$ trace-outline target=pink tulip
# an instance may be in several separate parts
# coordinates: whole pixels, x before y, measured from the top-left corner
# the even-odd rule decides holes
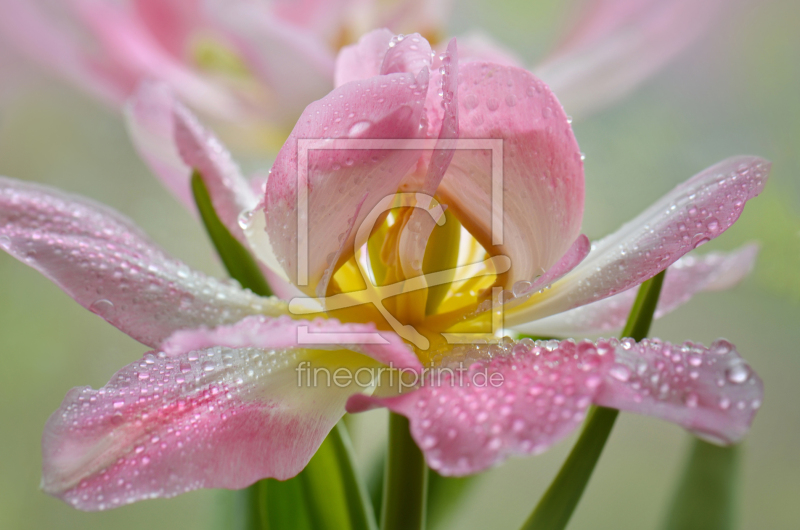
[[[335,55],[339,48],[354,41],[368,30],[385,26],[397,32],[416,31],[431,38],[443,35],[453,0],[377,2],[371,0],[237,1],[163,0],[70,0],[60,3],[46,3],[40,0],[0,0],[4,15],[0,20],[0,38],[38,63],[115,107],[122,103],[142,80],[164,81],[187,104],[238,132],[237,141],[261,146],[265,139],[281,139],[307,104],[327,94],[333,86]],[[580,117],[603,107],[629,92],[686,48],[710,25],[722,0],[699,3],[688,0],[594,0],[586,4],[567,39],[533,71],[555,91],[570,114]],[[516,55],[477,32],[461,39],[462,60],[487,60],[500,64],[521,65]]]
[[[434,60],[428,42],[418,34],[400,37],[379,29],[340,53],[336,69],[337,88],[307,107],[277,157],[262,193],[242,176],[223,146],[160,86],[144,85],[127,108],[137,145],[154,170],[187,202],[190,167],[200,170],[222,223],[260,259],[280,292],[304,291],[288,303],[276,298],[261,298],[233,284],[205,277],[166,255],[125,219],[102,206],[37,185],[0,179],[0,246],[55,281],[79,303],[154,350],[122,370],[102,389],[74,388],[47,423],[43,440],[43,489],[81,509],[96,510],[203,487],[242,488],[263,477],[288,478],[299,472],[343,413],[382,405],[410,418],[412,433],[431,467],[450,476],[478,472],[511,456],[539,453],[573,431],[591,403],[666,419],[719,444],[735,443],[745,435],[762,400],[762,383],[729,342],[675,345],[657,340],[546,341],[494,339],[486,329],[499,316],[501,328],[524,328],[538,321],[581,310],[578,326],[618,327],[632,288],[670,266],[660,311],[666,313],[698,290],[720,288],[740,278],[753,262],[751,248],[729,255],[683,256],[724,232],[765,185],[770,163],[755,157],[735,157],[708,168],[674,189],[620,230],[593,244],[580,232],[584,196],[583,163],[566,114],[547,85],[522,68],[482,61],[459,63],[455,40]],[[492,211],[492,155],[485,149],[459,149],[456,140],[502,140],[502,212]],[[391,146],[309,151],[302,165],[299,146],[310,139],[334,147],[340,142],[365,139]],[[307,384],[308,369],[355,371],[356,378],[343,385]],[[489,341],[454,344],[464,333],[483,333]],[[308,224],[307,259],[300,252],[300,223]],[[388,217],[379,210],[399,197],[406,201]],[[392,300],[361,297],[400,288]],[[493,226],[502,220],[503,242],[494,241]],[[436,151],[414,148],[418,140],[434,142]],[[404,389],[397,372],[417,380]],[[423,201],[427,193],[448,208]],[[307,168],[304,193],[297,176]]]

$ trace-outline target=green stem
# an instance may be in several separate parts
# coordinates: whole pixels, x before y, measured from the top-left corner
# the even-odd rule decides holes
[[[555,478],[523,526],[521,530],[561,530],[566,527],[586,487],[612,429],[619,411],[602,407],[592,407],[589,412],[584,427],[578,440]],[[622,335],[639,341],[645,338],[649,330],[658,300],[665,273],[664,271],[641,285]]]
[[[383,495],[381,521],[381,530],[420,530],[425,528],[427,488],[427,480],[428,474],[423,455],[410,434],[408,419],[398,414],[390,413],[389,426],[389,439]]]
[[[729,530],[735,527],[736,483],[739,459],[739,446],[720,447],[694,438],[690,456],[674,497],[663,530]]]

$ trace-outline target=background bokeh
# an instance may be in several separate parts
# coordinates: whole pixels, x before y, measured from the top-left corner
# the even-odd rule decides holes
[[[654,325],[653,334],[674,341],[690,339],[707,343],[721,336],[733,341],[765,381],[765,400],[745,445],[739,508],[742,529],[800,529],[800,350],[800,31],[800,2],[789,0],[734,1],[703,40],[632,96],[608,110],[573,125],[586,159],[587,198],[584,230],[592,239],[602,236],[641,211],[662,194],[701,169],[734,154],[758,154],[774,161],[771,179],[763,196],[749,204],[737,226],[701,250],[732,249],[745,241],[759,240],[763,247],[754,275],[729,292],[704,294]],[[100,514],[82,514],[39,491],[41,430],[69,388],[85,385],[102,386],[117,369],[141,356],[145,348],[81,308],[36,272],[0,252],[0,528],[124,529],[129,528],[209,529],[223,527],[220,492],[198,491],[170,500],[147,501]],[[200,270],[222,276],[222,270],[199,224],[156,182],[132,149],[119,116],[56,80],[41,77],[18,81],[19,68],[0,72],[0,174],[46,183],[105,202],[129,216],[174,255]],[[604,528],[643,529],[658,528],[691,439],[679,428],[653,420],[625,414],[619,420],[586,493],[570,525],[571,530]],[[514,460],[481,476],[447,526],[461,529],[517,528],[545,489],[572,445],[572,437],[542,456]],[[532,62],[546,51],[574,13],[569,1],[458,1],[449,29],[452,35],[479,27]],[[385,416],[375,411],[356,418],[354,438],[364,468],[383,443]]]

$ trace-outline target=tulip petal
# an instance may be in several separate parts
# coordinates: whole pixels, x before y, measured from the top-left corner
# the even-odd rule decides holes
[[[512,327],[603,299],[631,288],[656,275],[691,250],[718,236],[730,227],[740,215],[746,202],[760,193],[767,179],[770,163],[758,157],[733,157],[708,168],[677,187],[616,232],[595,243],[587,258],[577,267],[554,284],[548,292],[533,297],[525,304],[506,314],[506,325]]]
[[[86,199],[66,194],[47,187],[0,177],[0,247],[16,258],[44,274],[82,305],[135,339],[151,347],[156,347],[176,330],[233,323],[253,314],[281,315],[286,313],[284,305],[276,300],[258,297],[234,284],[207,277],[165,254],[128,220],[112,210]]]
[[[419,150],[403,149],[407,139],[419,138],[427,85],[427,70],[423,70],[416,79],[410,74],[392,74],[349,83],[336,89],[323,99],[309,105],[279,153],[267,183],[265,202],[266,227],[272,249],[290,280],[309,294],[325,291],[326,286],[322,280],[325,274],[353,254],[355,229],[382,199],[395,193],[404,175],[417,162]],[[298,184],[302,171],[307,173],[308,182],[307,211],[308,234],[307,285],[298,285]],[[387,140],[383,144],[389,149],[354,149],[335,142],[337,138]],[[298,167],[298,144],[303,139],[323,139],[316,148],[307,152],[308,167]]]
[[[546,82],[557,95],[567,111],[574,116],[586,116],[621,98],[657,72],[694,42],[711,23],[723,3],[719,0],[699,2],[687,0],[594,0],[582,10],[587,16],[578,23],[571,35],[559,49],[534,70],[535,74]]]
[[[242,488],[266,477],[286,480],[302,470],[335,423],[342,417],[347,396],[372,389],[368,374],[357,381],[326,377],[320,370],[334,374],[339,367],[351,374],[359,368],[374,368],[382,366],[370,358],[337,345],[321,346],[298,344],[297,323],[287,317],[277,320],[257,319],[213,332],[199,330],[198,344],[212,337],[223,343],[167,357],[164,353],[150,352],[139,361],[121,369],[103,389],[77,388],[70,390],[60,408],[48,420],[43,437],[43,489],[82,510],[102,510],[148,498],[169,497],[198,488]],[[312,328],[348,336],[356,327],[343,327],[334,321],[304,323]],[[376,357],[390,358],[398,347],[408,350],[398,339],[390,345],[374,346]],[[245,327],[255,344],[240,340]],[[183,332],[185,344],[190,342],[191,332]]]
[[[357,43],[342,48],[337,56],[336,61],[334,79],[335,86],[339,87],[352,81],[364,80],[375,76],[380,75],[384,58],[394,35],[386,28],[371,31],[362,36]]]
[[[182,204],[194,212],[195,206],[190,184],[191,169],[183,160],[178,151],[175,141],[174,110],[176,102],[172,92],[167,85],[160,83],[142,82],[126,104],[124,110],[128,132],[138,153],[164,185]]]
[[[595,404],[625,411],[657,417],[680,425],[700,437],[717,444],[725,445],[739,442],[748,431],[763,398],[763,383],[728,341],[720,339],[707,348],[687,342],[682,345],[674,345],[654,339],[636,343],[626,338],[615,349],[615,364],[609,369],[603,385],[595,398]]]
[[[416,75],[424,68],[430,69],[432,60],[432,51],[430,45],[427,40],[417,33],[404,36],[394,36],[388,45],[389,47],[384,56],[380,71],[380,75],[386,75],[394,73],[410,73]]]
[[[294,123],[302,109],[311,101],[321,98],[331,89],[334,71],[334,58],[329,48],[312,33],[286,23],[273,16],[266,4],[251,2],[215,2],[210,4],[211,10],[210,18],[218,22],[230,40],[235,43],[247,63],[262,83],[274,92],[275,99],[271,109],[275,119],[285,120],[286,124]]]
[[[201,28],[202,16],[202,0],[133,0],[132,4],[138,18],[146,27],[149,33],[165,49],[176,58],[183,58],[187,52],[187,46],[194,30]]]
[[[0,19],[0,37],[28,57],[45,67],[50,71],[58,73],[70,82],[109,103],[115,105],[119,104],[125,97],[126,83],[98,64],[71,35],[68,27],[46,12],[38,3],[27,0],[2,0],[3,15]]]
[[[127,81],[126,93],[131,93],[143,78],[157,79],[166,82],[186,102],[224,119],[241,119],[245,112],[235,96],[209,79],[198,75],[182,60],[173,56],[162,48],[128,6],[90,0],[74,0],[75,13],[85,27],[98,42],[106,57],[107,68],[118,71]]]
[[[420,361],[399,336],[391,332],[378,331],[373,324],[359,324],[341,323],[335,319],[318,319],[312,322],[293,320],[287,316],[276,319],[271,319],[261,316],[248,317],[233,325],[213,329],[179,330],[163,343],[162,350],[170,357],[191,351],[220,346],[235,348],[255,347],[262,348],[287,348],[302,344],[350,349],[368,356],[383,364],[405,369],[421,370]]]
[[[413,190],[432,197],[438,188],[455,153],[455,149],[443,148],[443,140],[450,140],[458,138],[459,131],[458,112],[458,54],[456,40],[452,39],[440,59],[441,67],[436,71],[428,88],[426,108],[428,123],[428,135],[438,130],[438,139],[434,151],[422,155],[427,167],[424,176],[419,184],[414,182],[416,175],[412,174],[403,181],[403,191]],[[409,278],[419,275],[427,245],[436,223],[433,217],[420,209],[416,209],[412,212],[410,221],[401,234],[399,255],[404,274]],[[413,40],[406,39],[397,46],[410,42],[415,45]]]
[[[457,346],[445,356],[441,372],[431,371],[418,389],[398,396],[380,398],[355,395],[348,400],[348,411],[356,412],[382,405],[409,418],[413,437],[425,454],[428,465],[442,475],[465,475],[485,470],[510,456],[540,453],[567,435],[579,425],[591,403],[649,415],[674,422],[698,434],[721,443],[735,443],[747,432],[762,398],[762,383],[726,341],[717,342],[709,349],[690,344],[676,346],[656,340],[646,340],[638,344],[632,341],[602,340],[596,342],[552,341],[540,342],[524,339],[515,344]]]
[[[654,318],[660,318],[688,301],[698,292],[724,290],[732,287],[749,275],[753,268],[758,250],[757,245],[747,245],[731,253],[714,252],[701,256],[686,255],[669,267],[661,292]],[[622,329],[626,322],[636,296],[636,290],[630,289],[624,292],[584,306],[515,327],[515,331],[536,335],[549,336],[571,336],[610,332]]]
[[[492,175],[492,162],[489,149],[457,150],[438,192],[462,223],[490,254],[502,254],[511,258],[511,269],[505,283],[509,288],[517,281],[529,281],[552,267],[565,253],[578,236],[583,210],[584,191],[583,168],[580,152],[567,118],[555,97],[541,81],[522,69],[479,62],[470,62],[459,67],[459,138],[503,138],[502,173]],[[492,191],[493,179],[501,178],[503,185],[502,212],[502,244],[496,245],[497,238],[493,231]]]

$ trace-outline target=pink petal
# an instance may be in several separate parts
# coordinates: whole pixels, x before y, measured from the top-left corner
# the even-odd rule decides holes
[[[128,220],[112,210],[88,200],[35,184],[0,178],[0,247],[16,258],[38,270],[53,281],[83,306],[142,343],[154,348],[178,329],[214,326],[235,322],[252,314],[280,315],[285,313],[284,306],[275,300],[258,297],[232,284],[207,277],[165,254]]]
[[[106,386],[96,391],[87,387],[71,389],[58,411],[48,420],[43,437],[43,489],[82,510],[102,510],[148,498],[170,497],[198,488],[242,488],[267,476],[285,480],[302,470],[336,422],[342,417],[347,396],[366,389],[367,378],[362,373],[362,383],[306,384],[304,369],[324,368],[335,375],[337,368],[364,367],[368,369],[382,366],[365,356],[342,349],[334,351],[296,343],[296,323],[287,318],[276,321],[262,320],[261,332],[253,335],[259,343],[240,346],[215,345],[170,357],[153,351],[119,371]],[[260,321],[251,319],[249,323],[214,332],[223,342],[242,343],[237,334]],[[330,321],[317,326],[335,332],[339,326]],[[399,344],[382,347],[392,352]],[[200,331],[199,343],[208,332]]]
[[[182,159],[175,143],[175,132],[173,112],[176,102],[172,92],[167,85],[162,83],[142,82],[125,105],[125,116],[129,134],[140,156],[165,186],[170,191],[190,210],[195,211],[195,204],[190,184],[191,169]]]
[[[2,0],[3,15],[0,19],[0,37],[6,44],[15,48],[29,58],[51,71],[59,74],[75,85],[111,104],[118,105],[126,96],[124,83],[104,69],[98,67],[92,57],[79,43],[70,32],[70,27],[58,18],[58,14],[48,14],[44,8],[29,0]]]
[[[393,74],[350,83],[336,89],[323,99],[309,105],[279,153],[267,184],[265,203],[267,232],[275,255],[291,280],[310,294],[325,288],[321,281],[327,269],[335,268],[336,255],[345,249],[342,260],[350,256],[354,245],[353,226],[358,227],[378,202],[396,191],[402,178],[418,159],[419,151],[402,148],[405,140],[419,137],[422,132],[420,126],[427,87],[427,71],[423,70],[416,80],[411,74]],[[298,285],[298,213],[297,200],[299,172],[298,161],[298,141],[302,139],[331,139],[348,138],[388,139],[385,145],[399,149],[370,150],[346,148],[337,150],[335,140],[327,142],[334,150],[309,150],[308,155],[308,286]]]
[[[202,19],[202,0],[133,0],[133,6],[138,17],[158,43],[172,55],[177,58],[183,58],[187,53],[187,46],[194,31],[201,27]]]
[[[210,4],[211,12],[209,16],[235,45],[257,78],[274,93],[275,99],[271,108],[274,119],[284,120],[287,125],[294,122],[307,104],[324,96],[333,87],[334,57],[327,45],[319,40],[313,33],[284,22],[274,16],[266,3],[244,2],[231,3],[217,2]]]
[[[546,295],[506,318],[506,325],[512,327],[590,303],[624,291],[656,275],[688,252],[723,233],[738,219],[746,202],[759,194],[764,187],[771,163],[756,157],[734,157],[708,168],[677,187],[619,230],[594,244],[591,252],[581,264],[553,285]]]
[[[344,324],[335,319],[318,319],[312,322],[293,320],[287,316],[276,319],[272,319],[262,316],[248,317],[233,325],[213,329],[181,330],[173,334],[162,346],[163,352],[172,357],[191,351],[220,346],[235,348],[255,347],[260,348],[288,348],[300,344],[312,344],[316,347],[328,349],[347,349],[364,354],[385,365],[416,370],[421,369],[420,361],[399,336],[390,332],[379,332],[373,324]],[[372,343],[366,341],[367,334]]]
[[[74,0],[75,11],[85,27],[97,40],[108,57],[109,66],[117,70],[128,79],[128,91],[132,92],[143,77],[157,79],[165,82],[190,104],[223,119],[235,119],[243,117],[243,110],[235,96],[218,86],[213,82],[195,73],[188,64],[166,52],[129,8],[112,3],[89,0]]]
[[[747,245],[731,253],[714,252],[701,256],[686,255],[669,267],[661,292],[654,318],[660,318],[685,303],[697,293],[731,288],[751,273],[758,251],[757,245]],[[552,336],[573,336],[613,331],[622,329],[626,322],[637,293],[636,289],[630,289],[621,293],[593,303],[516,327],[516,331],[537,335]]]
[[[215,211],[230,233],[245,245],[247,241],[238,220],[241,213],[256,207],[258,200],[230,154],[221,142],[209,131],[202,126],[195,116],[176,100],[172,107],[174,122],[174,141],[180,155],[187,166],[199,171],[208,190]]]
[[[514,344],[458,346],[444,358],[442,367],[451,371],[430,372],[424,384],[414,391],[394,397],[380,398],[355,395],[348,400],[348,411],[355,412],[382,405],[410,419],[412,436],[425,454],[428,465],[443,475],[463,475],[481,471],[501,462],[510,456],[540,453],[567,435],[579,425],[591,403],[649,415],[677,423],[708,439],[723,443],[737,442],[748,429],[762,398],[762,383],[726,341],[717,342],[709,349],[694,345],[674,346],[655,339],[636,344],[631,341],[601,340],[597,342],[551,341],[534,343],[530,338]]]
[[[432,51],[430,45],[427,40],[417,33],[405,36],[394,36],[388,45],[389,47],[384,56],[380,71],[381,76],[394,73],[410,73],[416,75],[424,68],[430,69],[432,60]]]
[[[416,174],[406,178],[403,183],[403,190],[420,192],[432,197],[436,192],[455,153],[455,149],[445,149],[442,141],[457,139],[459,134],[458,107],[458,54],[456,40],[452,38],[445,53],[440,56],[440,67],[436,72],[428,89],[426,108],[428,123],[428,135],[438,130],[438,141],[433,152],[423,154],[424,164],[427,168],[421,182],[416,183]],[[434,219],[427,213],[415,208],[400,238],[400,256],[404,274],[410,278],[420,274],[419,266],[423,260],[428,241],[436,224]],[[413,39],[406,38],[396,48],[407,42],[413,43]]]
[[[384,58],[394,35],[386,28],[374,30],[362,36],[357,43],[342,48],[336,59],[334,82],[336,88],[352,81],[363,80],[380,75]]]
[[[571,35],[559,49],[534,70],[535,74],[543,79],[557,95],[567,111],[574,116],[585,116],[621,98],[658,71],[689,46],[708,29],[723,4],[721,0],[696,1],[690,0],[593,0],[582,12],[587,14],[576,26]]]
[[[609,369],[603,385],[595,398],[595,403],[599,405],[656,417],[681,425],[698,436],[718,444],[730,444],[739,442],[747,432],[763,399],[763,383],[737,352],[734,346],[725,340],[718,340],[708,348],[687,342],[682,345],[672,345],[653,338],[636,344],[627,339],[615,348],[615,364]]]
[[[579,149],[566,116],[554,96],[541,81],[522,69],[472,61],[459,68],[459,138],[503,139],[502,173],[494,176],[503,179],[503,205],[502,244],[493,244],[498,242],[492,231],[492,185],[491,154],[489,150],[457,150],[438,192],[464,225],[490,253],[508,255],[513,265],[505,284],[510,288],[515,281],[529,281],[545,272],[561,258],[578,236],[582,217],[584,193],[583,166]]]
[[[538,454],[569,434],[581,423],[601,381],[601,368],[613,364],[612,356],[599,356],[593,344],[568,342],[552,351],[541,344],[530,350],[533,340],[502,346],[458,346],[445,358],[443,366],[452,369],[453,377],[443,370],[440,384],[437,372],[418,390],[390,398],[377,398],[355,395],[348,402],[348,411],[355,412],[374,406],[384,406],[409,418],[412,436],[423,451],[429,467],[444,475],[467,475],[497,465],[511,455]]]
[[[168,87],[161,83],[141,83],[134,96],[127,103],[125,110],[129,132],[139,153],[162,182],[190,210],[195,211],[196,207],[190,184],[192,168],[199,170],[208,189],[216,212],[230,233],[248,249],[250,243],[238,221],[240,213],[256,208],[258,201],[250,182],[243,177],[228,151],[214,135],[202,126],[193,114],[176,100]],[[294,297],[295,292],[283,278],[283,272],[270,269],[277,266],[274,260],[260,262],[262,270],[275,294],[284,300]]]

